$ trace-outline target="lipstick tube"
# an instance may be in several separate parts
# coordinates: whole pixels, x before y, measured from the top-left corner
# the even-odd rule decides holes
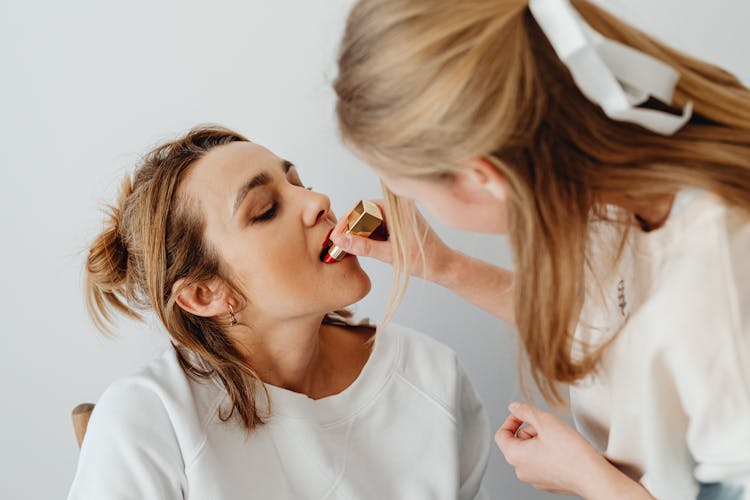
[[[372,234],[383,222],[383,217],[379,206],[371,201],[365,200],[361,200],[349,214],[347,228],[343,233],[369,238]],[[321,260],[326,263],[331,263],[340,261],[346,254],[344,250],[337,246],[331,243],[323,253]]]

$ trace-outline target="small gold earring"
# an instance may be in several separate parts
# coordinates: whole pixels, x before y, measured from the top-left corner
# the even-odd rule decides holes
[[[234,326],[238,323],[234,313],[233,308],[230,303],[229,305],[228,303],[230,317],[231,319],[231,325]]]

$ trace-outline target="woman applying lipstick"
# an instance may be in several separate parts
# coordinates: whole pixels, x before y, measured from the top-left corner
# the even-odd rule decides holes
[[[517,328],[521,350],[534,381],[549,403],[561,403],[563,384],[570,384],[571,409],[582,435],[532,405],[517,404],[495,439],[520,478],[542,489],[594,498],[750,498],[750,134],[750,90],[728,72],[670,48],[586,0],[482,0],[467,2],[436,0],[358,0],[349,16],[339,58],[336,108],[342,137],[383,181],[391,243],[375,242],[333,232],[334,243],[349,252],[394,263],[397,278],[411,273],[438,282]],[[478,232],[507,234],[516,274],[447,249],[415,212],[413,200],[447,226]]]
[[[153,150],[127,180],[102,232],[91,246],[85,272],[88,307],[97,326],[108,332],[115,312],[136,318],[154,312],[169,334],[174,348],[140,371],[111,385],[96,404],[83,444],[69,499],[232,499],[236,498],[421,499],[482,498],[481,482],[488,455],[490,434],[487,417],[453,351],[416,332],[394,325],[376,333],[372,327],[351,325],[340,310],[367,295],[371,283],[354,256],[327,265],[320,259],[335,220],[326,196],[303,187],[296,166],[234,132],[218,127],[202,127]]]

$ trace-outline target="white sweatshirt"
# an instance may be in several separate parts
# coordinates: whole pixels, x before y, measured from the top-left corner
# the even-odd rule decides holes
[[[468,378],[453,351],[429,337],[404,327],[390,326],[376,334],[373,351],[356,381],[339,394],[317,400],[270,385],[272,417],[249,434],[235,418],[222,423],[217,410],[228,402],[227,393],[216,383],[194,381],[185,375],[171,350],[135,375],[117,381],[108,388],[97,403],[88,427],[68,500],[177,499],[206,500],[241,499],[277,500],[292,499],[371,499],[375,500],[464,499],[485,498],[480,489],[492,439],[488,419]]]
[[[598,345],[616,335],[615,340],[605,351],[600,370],[571,388],[571,403],[577,425],[584,435],[625,473],[642,483],[658,500],[695,499],[701,489],[702,498],[750,499],[750,215],[737,208],[729,208],[712,194],[694,191],[680,193],[665,227],[649,233],[633,231],[616,269],[608,274],[604,272],[614,255],[602,245],[593,262],[603,286],[586,299],[576,339]],[[606,240],[606,223],[597,237]]]

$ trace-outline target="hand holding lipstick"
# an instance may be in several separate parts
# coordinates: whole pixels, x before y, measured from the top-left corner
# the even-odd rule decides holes
[[[444,276],[450,271],[450,264],[457,253],[446,245],[433,230],[418,210],[415,209],[417,227],[415,231],[407,231],[409,239],[407,243],[411,251],[411,272],[414,276],[427,279],[442,284]],[[332,243],[346,252],[357,256],[370,257],[385,263],[393,264],[393,249],[391,243],[388,239],[387,222],[385,215],[384,200],[371,200],[368,202],[378,206],[383,217],[383,221],[379,228],[367,238],[347,231],[349,220],[349,214],[339,219],[330,236]],[[416,240],[417,234],[423,235],[423,241],[426,269],[423,268],[423,260]]]
[[[514,325],[513,272],[457,251],[447,246],[434,231],[418,210],[414,207],[414,224],[409,224],[405,229],[406,246],[410,249],[410,274],[416,277],[426,279],[449,289],[498,318]],[[340,218],[330,235],[333,244],[350,254],[363,257],[370,257],[388,264],[393,264],[393,245],[388,239],[388,222],[383,200],[370,200],[380,207],[383,217],[383,222],[376,232],[365,238],[352,234],[346,234],[349,219],[348,215]],[[417,234],[421,237],[424,251],[424,259],[417,243]]]
[[[383,200],[369,200],[368,202],[377,207],[380,212],[381,222],[376,231],[365,237],[349,231],[349,220],[351,213],[347,214],[339,219],[329,236],[331,243],[347,253],[359,256],[372,257],[387,263],[392,263],[392,254],[391,245],[388,241],[387,225],[385,221],[385,210]]]
[[[345,235],[352,235],[364,238],[368,238],[373,237],[376,231],[382,226],[383,220],[382,210],[380,206],[368,200],[361,200],[348,215],[345,219],[346,225],[343,231]],[[321,254],[321,261],[325,263],[332,263],[337,262],[344,258],[347,253],[344,249],[334,244],[329,238],[324,244]]]

